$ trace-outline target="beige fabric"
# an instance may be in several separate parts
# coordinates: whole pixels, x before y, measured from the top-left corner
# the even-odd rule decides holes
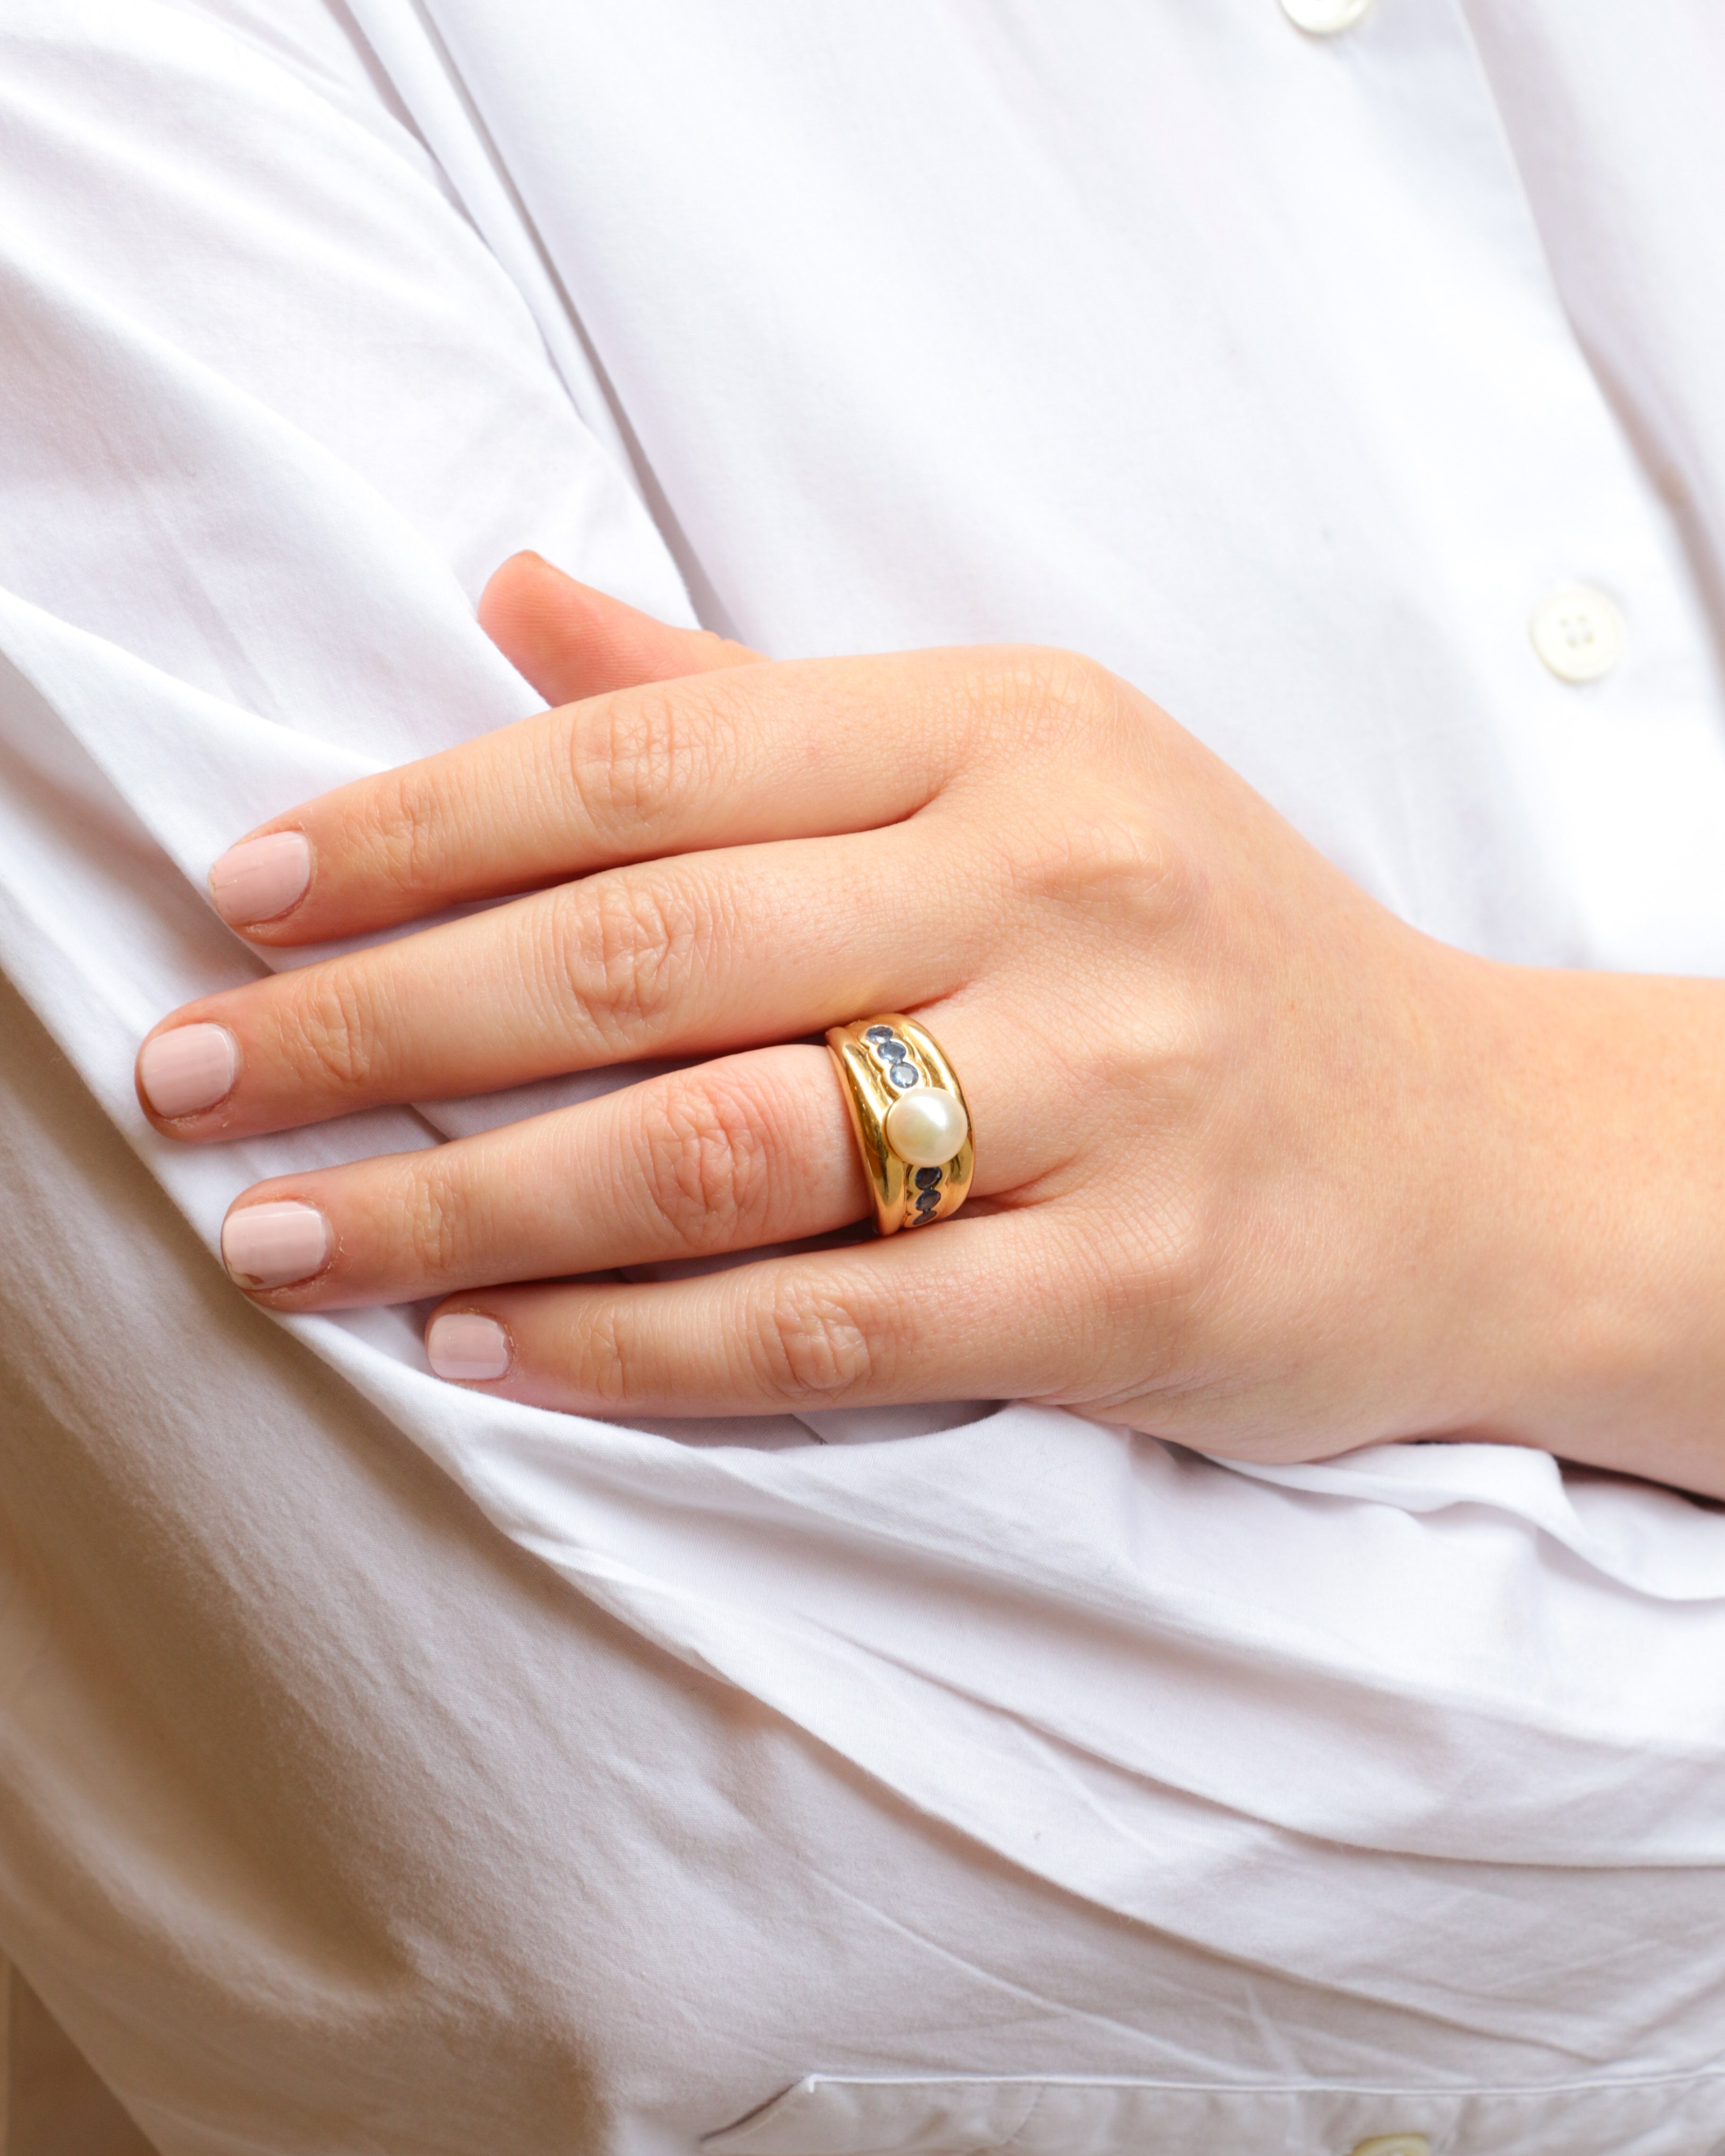
[[[232,1288],[8,987],[0,987],[0,1941],[164,2156],[672,2156],[763,2104],[809,2070],[1007,2072],[1047,2059],[1074,2072],[1161,2071],[1239,2016],[1239,1965],[1185,1939],[1134,1927],[1047,1888],[908,1810],[752,1700],[647,1647],[490,1526],[448,1476]],[[1347,2062],[1328,1993],[1266,1969],[1252,1979],[1263,2025],[1332,2071]],[[1380,2046],[1414,2053],[1427,2023],[1370,2008],[1355,2016]]]
[[[0,1958],[0,2156],[155,2156],[151,2145],[16,1970]]]

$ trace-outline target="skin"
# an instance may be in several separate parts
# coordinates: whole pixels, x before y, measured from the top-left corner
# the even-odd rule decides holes
[[[485,1389],[568,1411],[666,1416],[991,1396],[1053,1403],[1225,1456],[1288,1462],[1416,1435],[1518,1443],[1719,1496],[1725,1477],[1725,988],[1713,983],[1512,968],[1455,951],[1409,929],[1340,875],[1223,763],[1135,690],[1073,654],[1014,648],[773,665],[716,638],[667,629],[523,555],[498,572],[480,608],[485,629],[554,708],[444,754],[336,791],[259,828],[304,833],[316,865],[305,897],[249,939],[282,947],[413,921],[462,901],[527,892],[489,911],[187,1004],[156,1029],[214,1020],[239,1042],[239,1077],[223,1101],[157,1127],[194,1144],[306,1123],[377,1103],[454,1096],[643,1055],[709,1059],[603,1099],[439,1148],[260,1183],[235,1201],[307,1203],[331,1224],[331,1255],[316,1276],[256,1298],[293,1312],[435,1296],[504,1327],[511,1367]],[[921,1017],[963,1074],[978,1141],[973,1199],[957,1220],[888,1241],[853,1239],[691,1279],[624,1279],[628,1270],[824,1235],[867,1217],[868,1199],[822,1028],[886,1009]]]

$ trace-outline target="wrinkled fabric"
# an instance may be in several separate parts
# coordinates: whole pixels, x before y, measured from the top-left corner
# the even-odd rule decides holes
[[[1316,843],[1430,932],[1509,959],[1716,973],[1725,958],[1725,35],[1694,3],[1630,21],[1600,0],[1384,0],[1358,32],[1301,37],[1271,0],[1195,10],[21,0],[0,28],[0,958],[160,1208],[132,1229],[171,1323],[100,1245],[113,1178],[50,1147],[58,1199],[21,1150],[8,1253],[16,1384],[85,1432],[80,1502],[135,1488],[131,1446],[175,1462],[151,1517],[176,1523],[136,1621],[218,1547],[247,1553],[256,1593],[225,1610],[262,1699],[331,1723],[325,1779],[400,1839],[385,1874],[429,1832],[428,1776],[490,1821],[439,1876],[490,1867],[466,1950],[541,1969],[518,1906],[554,1878],[573,1907],[593,1881],[550,1864],[547,1774],[578,1779],[607,1886],[583,1951],[612,1958],[638,1927],[663,1950],[625,2012],[584,1966],[547,1984],[591,2144],[685,2147],[795,2082],[844,2068],[1543,2087],[1568,2156],[1616,2145],[1589,2076],[1702,2076],[1672,2111],[1668,2146],[1725,2132],[1717,2065],[1725,1861],[1725,1518],[1671,1493],[1486,1446],[1396,1446],[1310,1468],[1249,1473],[1059,1414],[1011,1405],[634,1430],[495,1401],[429,1377],[414,1311],[374,1311],[271,1326],[229,1291],[212,1253],[226,1205],[250,1181],[435,1142],[623,1081],[595,1074],[197,1152],[163,1143],[131,1087],[139,1036],[167,1009],[263,966],[202,896],[211,858],[250,824],[324,788],[535,708],[476,627],[472,601],[507,553],[531,547],[667,619],[700,619],[778,654],[1030,638],[1073,645],[1149,690],[1262,789]],[[153,1984],[148,1963],[218,1892],[187,1855],[148,1922],[81,1854],[148,1814],[111,1732],[50,1800],[24,1717],[11,1753],[0,1938],[166,2149],[542,2146],[573,2131],[556,2107],[462,2113],[481,2063],[452,2080],[405,2037],[327,2071],[331,2016],[287,2005],[280,1893],[233,1917],[205,1984]],[[424,1719],[490,1626],[481,1515],[557,1589],[560,1611],[521,1667],[581,1671],[627,1729],[719,1696],[718,1734],[667,1741],[657,1804],[702,1816],[766,1717],[798,1760],[796,1795],[751,1791],[734,1846],[680,1853],[643,1830],[603,1743],[576,1773],[546,1697],[484,1716],[483,1804]],[[793,2011],[752,1962],[750,2040],[681,2005],[678,1939],[706,1979],[753,1938],[780,1845],[843,1880],[843,1847],[902,1843],[861,1897],[885,1926],[1068,1937],[1075,1975],[1007,2039],[968,1974],[932,2029],[903,2009],[924,1957],[850,1963]],[[446,1476],[460,1529],[434,1559],[424,1507],[379,1496],[363,1557],[251,1508],[211,1466],[237,1444],[270,1356],[317,1374],[270,1412],[284,1472],[359,1473],[381,1430]],[[437,1658],[372,1702],[357,1743],[328,1689],[354,1608],[326,1595],[326,1563],[380,1596],[447,1561]],[[1578,690],[1543,670],[1526,624],[1554,586],[1609,591],[1629,624],[1625,655]],[[481,2027],[505,2056],[531,2043],[509,2009],[462,2021],[453,1963],[384,1953],[352,1980],[364,1997],[398,1979],[460,2051]],[[205,1727],[192,1669],[152,1675],[194,1780]],[[1124,2003],[1186,1982],[1209,2003],[1150,2035]],[[51,1487],[20,1476],[21,1547],[49,1532]],[[802,1890],[776,1952],[793,1972],[815,1937]],[[222,1999],[223,2064],[192,2056]]]

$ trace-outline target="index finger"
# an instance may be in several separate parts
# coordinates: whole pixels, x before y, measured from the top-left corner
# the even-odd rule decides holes
[[[283,946],[331,940],[422,917],[459,902],[528,891],[579,874],[682,852],[865,829],[902,819],[933,797],[951,761],[953,722],[964,701],[948,693],[960,655],[931,668],[927,654],[866,660],[761,664],[638,685],[551,710],[420,761],[341,787],[264,825],[217,865],[230,891],[255,863],[254,886],[283,899],[266,920],[248,920],[216,898],[223,916],[255,941]]]

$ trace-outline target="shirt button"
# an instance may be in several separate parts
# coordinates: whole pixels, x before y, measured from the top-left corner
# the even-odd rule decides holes
[[[1553,592],[1534,610],[1529,630],[1537,653],[1553,674],[1568,683],[1580,684],[1595,680],[1609,672],[1620,658],[1627,634],[1622,612],[1607,594],[1594,588],[1574,584]]]
[[[1430,2156],[1430,2144],[1427,2136],[1418,2133],[1400,2133],[1371,2138],[1358,2143],[1349,2156]]]
[[[1280,0],[1285,13],[1297,28],[1314,35],[1332,35],[1348,28],[1361,19],[1373,3],[1373,0]]]

